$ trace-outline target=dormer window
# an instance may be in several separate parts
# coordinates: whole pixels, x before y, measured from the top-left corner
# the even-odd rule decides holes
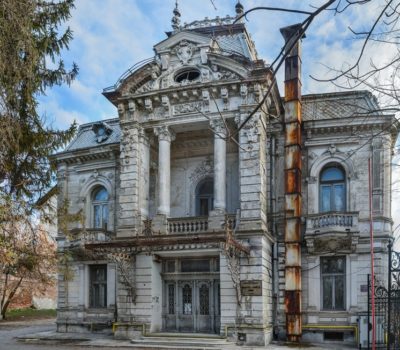
[[[108,139],[109,135],[111,135],[111,134],[113,130],[112,129],[107,123],[103,122],[101,122],[93,124],[92,129],[96,136],[98,144],[99,143],[101,143]]]
[[[175,77],[175,81],[178,83],[183,83],[197,80],[200,76],[200,71],[196,69],[186,69],[186,70],[179,72]]]

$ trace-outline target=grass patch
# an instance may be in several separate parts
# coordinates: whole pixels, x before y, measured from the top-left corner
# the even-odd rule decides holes
[[[40,309],[28,308],[24,308],[22,309],[13,309],[6,312],[6,320],[21,320],[25,319],[46,318],[51,318],[56,316],[56,310],[54,309]]]

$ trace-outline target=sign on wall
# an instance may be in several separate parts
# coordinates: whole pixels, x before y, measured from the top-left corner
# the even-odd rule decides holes
[[[241,288],[241,292],[243,296],[261,296],[262,294],[262,281],[260,280],[244,280],[243,282],[242,280],[240,284]]]

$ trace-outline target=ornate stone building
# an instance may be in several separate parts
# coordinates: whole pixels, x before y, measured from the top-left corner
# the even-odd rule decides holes
[[[268,344],[273,337],[317,341],[341,341],[357,344],[367,306],[367,276],[370,266],[368,159],[373,159],[372,196],[375,237],[375,268],[377,279],[385,277],[387,246],[392,236],[391,203],[391,157],[398,126],[393,116],[380,113],[376,100],[370,93],[363,91],[301,96],[299,76],[291,77],[298,86],[298,96],[282,98],[269,66],[259,57],[244,24],[232,17],[198,21],[181,26],[177,7],[174,11],[173,29],[164,40],[154,46],[155,56],[129,69],[113,87],[104,90],[103,95],[118,108],[118,118],[81,125],[75,139],[65,150],[54,157],[58,167],[59,204],[68,202],[70,213],[83,213],[83,220],[70,223],[70,231],[58,233],[59,250],[68,257],[60,272],[57,323],[59,332],[110,329],[118,337],[140,338],[145,335],[180,332],[216,334],[246,344]],[[261,101],[261,108],[248,120],[250,114]],[[239,2],[235,9],[239,15],[243,10]],[[284,36],[294,28],[284,28]]]

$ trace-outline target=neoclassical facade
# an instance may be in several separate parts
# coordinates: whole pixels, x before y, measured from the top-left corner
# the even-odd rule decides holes
[[[391,157],[398,126],[394,116],[375,112],[380,109],[374,96],[364,91],[299,96],[301,112],[296,176],[299,214],[295,222],[301,239],[294,243],[287,238],[291,215],[287,201],[292,159],[285,133],[288,129],[289,101],[280,95],[270,67],[259,58],[245,25],[233,17],[201,20],[180,27],[179,10],[174,9],[173,28],[166,39],[154,46],[155,56],[127,71],[113,87],[105,89],[103,95],[118,108],[118,118],[81,125],[74,141],[63,151],[54,156],[58,168],[59,204],[68,203],[70,213],[81,215],[82,220],[69,223],[69,232],[58,232],[59,253],[69,256],[60,272],[57,323],[59,332],[98,330],[113,331],[116,337],[139,338],[151,334],[197,333],[218,335],[239,343],[265,345],[275,338],[290,336],[308,341],[337,341],[358,344],[363,325],[360,321],[367,308],[367,276],[370,266],[368,158],[372,165],[372,197],[375,238],[375,269],[377,278],[385,279],[387,246],[392,237],[391,200]],[[293,290],[299,298],[294,307],[301,312],[290,314],[289,298]],[[292,289],[289,273],[294,266],[300,272]],[[268,90],[272,91],[254,115],[248,118]],[[291,254],[293,244],[298,244],[298,256]],[[235,8],[239,15],[242,11],[240,4]]]

